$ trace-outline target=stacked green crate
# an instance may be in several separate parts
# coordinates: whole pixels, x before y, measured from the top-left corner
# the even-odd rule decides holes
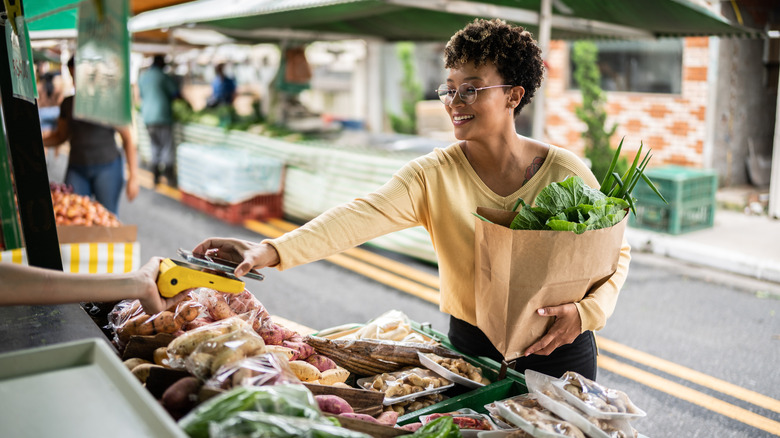
[[[645,174],[652,180],[669,204],[663,203],[644,182],[639,182],[633,190],[633,195],[636,199],[636,216],[630,214],[629,225],[636,227],[676,235],[713,226],[716,207],[717,175],[714,170],[689,168],[678,166],[668,166],[645,170]]]

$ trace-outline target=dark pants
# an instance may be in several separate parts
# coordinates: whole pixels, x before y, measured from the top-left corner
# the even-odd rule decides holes
[[[152,154],[151,165],[155,184],[159,183],[160,178],[163,174],[168,181],[168,185],[175,186],[175,168],[174,164],[175,158],[175,153],[173,131],[173,125],[167,124],[161,124],[157,125],[146,125],[152,148]]]
[[[555,377],[560,377],[567,371],[574,371],[592,380],[596,380],[597,366],[597,350],[594,336],[592,330],[581,333],[571,344],[561,346],[548,355],[534,355],[518,358],[514,369],[520,372],[530,369]],[[454,347],[464,354],[471,356],[484,356],[492,359],[500,363],[504,359],[485,334],[477,327],[451,316],[448,336]]]

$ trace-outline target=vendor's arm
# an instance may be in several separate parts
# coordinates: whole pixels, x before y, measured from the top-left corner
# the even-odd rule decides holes
[[[127,178],[126,191],[127,196],[130,201],[134,200],[138,194],[139,190],[138,171],[137,149],[129,126],[125,126],[121,127],[117,127],[116,129],[121,138],[125,154],[128,172]]]
[[[57,120],[57,125],[55,129],[44,134],[42,138],[43,140],[43,145],[46,147],[55,147],[60,145],[69,139],[70,137],[69,125],[65,119],[60,116]]]
[[[156,282],[161,258],[153,258],[137,271],[121,274],[73,274],[54,270],[4,263],[0,263],[0,278],[4,278],[0,285],[0,305],[44,305],[86,302],[108,302],[126,299],[138,299],[147,314],[159,313],[186,297],[186,293],[179,294],[174,297],[166,299],[160,295]]]
[[[235,273],[242,276],[251,268],[260,268],[274,266],[281,270],[324,258],[364,243],[376,237],[420,224],[417,218],[415,200],[421,199],[420,190],[421,185],[414,182],[418,177],[412,166],[407,165],[387,183],[375,192],[346,204],[328,210],[301,227],[276,239],[263,241],[259,244],[235,239],[224,239],[214,238],[203,241],[193,251],[203,253],[209,250],[217,250],[216,256],[236,261],[241,264]]]

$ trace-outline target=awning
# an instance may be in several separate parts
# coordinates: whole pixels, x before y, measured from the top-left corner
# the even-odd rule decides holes
[[[373,37],[387,40],[444,41],[475,17],[498,17],[523,26],[536,35],[538,31],[540,0],[201,0],[139,14],[130,20],[130,32],[186,26],[210,28],[242,41],[264,41],[284,38],[319,39]],[[762,36],[761,30],[742,27],[707,9],[686,0],[555,0],[553,4],[552,39],[573,39],[599,37],[616,38],[711,35],[726,36]]]

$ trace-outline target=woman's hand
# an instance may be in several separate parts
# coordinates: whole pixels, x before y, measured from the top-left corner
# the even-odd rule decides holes
[[[129,201],[133,201],[137,196],[139,192],[139,183],[138,179],[135,174],[131,174],[128,178],[126,185],[126,194]]]
[[[170,298],[166,298],[160,295],[157,283],[157,279],[162,258],[158,257],[154,257],[135,273],[135,277],[139,291],[138,298],[146,314],[151,315],[161,312],[165,310],[186,298],[188,290]]]
[[[540,316],[554,317],[555,319],[552,325],[544,336],[538,341],[527,348],[524,354],[526,356],[533,354],[544,355],[548,355],[560,346],[572,343],[581,333],[581,320],[575,303],[569,303],[558,306],[539,308],[537,312]]]
[[[280,260],[279,255],[274,247],[266,243],[256,243],[243,240],[227,238],[212,238],[204,241],[196,246],[193,252],[204,254],[212,254],[217,257],[236,262],[239,264],[234,271],[236,276],[242,276],[249,272],[251,269],[269,267],[279,264]]]

